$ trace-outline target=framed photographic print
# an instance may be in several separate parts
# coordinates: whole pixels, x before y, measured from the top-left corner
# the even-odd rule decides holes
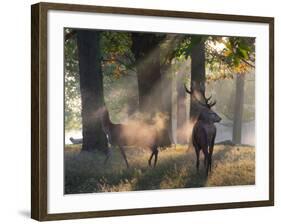
[[[274,205],[274,18],[172,11],[47,3],[39,3],[32,6],[32,174],[32,218],[42,221],[49,220],[178,212],[231,208],[270,206]]]

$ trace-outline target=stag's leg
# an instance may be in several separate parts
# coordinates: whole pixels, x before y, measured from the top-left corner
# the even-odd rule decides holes
[[[213,151],[215,140],[215,135],[212,140],[211,144],[209,148],[210,163],[210,168],[209,169],[211,173],[212,163],[212,157]]]
[[[196,164],[197,172],[199,172],[200,158],[200,149],[197,147],[195,147],[196,157]]]
[[[125,160],[127,168],[129,168],[129,163],[128,163],[126,155],[124,149],[120,146],[119,145],[120,150],[124,160]]]
[[[210,163],[210,159],[208,151],[208,147],[205,147],[202,149],[204,154],[204,158],[207,162],[207,163],[206,166],[207,164],[206,169],[206,176],[208,176],[208,174]]]
[[[210,147],[209,152],[209,170],[211,173],[212,163],[212,157],[213,151],[213,147],[214,146]]]

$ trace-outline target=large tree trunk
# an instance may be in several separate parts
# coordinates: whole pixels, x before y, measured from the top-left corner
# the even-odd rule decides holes
[[[139,94],[139,108],[142,113],[148,113],[152,115],[157,113],[161,111],[162,107],[162,103],[161,98],[162,94],[161,87],[161,77],[159,56],[159,47],[155,47],[152,58],[146,58],[137,65],[137,71]]]
[[[159,112],[163,112],[165,111],[164,107],[162,103],[162,92],[161,75],[159,38],[155,34],[141,33],[132,33],[132,51],[135,57],[138,82],[139,98],[139,112],[149,114],[150,116],[154,116]],[[167,146],[171,144],[168,131],[167,129],[162,131],[161,138],[159,145],[163,146]]]
[[[193,120],[198,116],[200,112],[200,108],[198,107],[198,103],[196,103],[196,99],[200,101],[202,101],[205,94],[205,83],[206,79],[205,74],[205,42],[203,38],[200,38],[199,42],[192,48],[191,53],[191,85],[192,95],[190,98],[190,119]],[[194,38],[199,38],[197,37],[191,37]]]
[[[101,68],[100,48],[99,39],[99,32],[94,31],[82,30],[77,30],[77,39],[78,49],[79,63],[80,85],[82,110],[82,131],[83,141],[82,150],[86,150],[88,151],[97,149],[100,150],[104,150],[107,145],[106,137],[103,131],[102,132],[101,122],[98,115],[98,110],[104,105],[103,90],[103,82]]]
[[[161,107],[161,90],[161,83],[160,60],[160,53],[159,42],[156,38],[154,34],[138,33],[133,33],[132,36],[133,43],[132,45],[132,49],[135,57],[138,82],[139,98],[139,111],[143,113],[147,113],[152,114],[158,112]],[[157,102],[153,101],[157,96],[158,98]]]
[[[242,128],[243,118],[243,114],[244,94],[244,79],[243,75],[237,75],[236,80],[236,89],[235,100],[234,109],[233,128],[233,134],[232,139],[233,143],[237,144],[241,144]]]

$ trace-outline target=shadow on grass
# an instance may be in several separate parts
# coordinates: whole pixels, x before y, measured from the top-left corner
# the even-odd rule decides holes
[[[82,193],[116,191],[120,191],[166,189],[196,187],[201,187],[205,185],[206,179],[205,173],[203,167],[198,174],[195,168],[194,156],[193,153],[187,153],[184,151],[174,154],[173,148],[159,153],[159,161],[156,168],[148,167],[147,159],[149,158],[149,151],[143,155],[141,151],[139,156],[135,151],[132,153],[127,153],[129,162],[131,161],[131,168],[127,169],[121,156],[117,149],[115,150],[107,165],[102,164],[105,158],[104,154],[96,152],[91,152],[67,154],[65,160],[65,194]],[[139,160],[134,160],[134,157],[139,157],[143,157]]]
[[[200,162],[200,168],[198,173],[195,164],[195,154],[193,150],[186,151],[185,149],[177,150],[172,148],[160,152],[157,166],[154,168],[148,166],[149,151],[135,150],[125,150],[131,167],[127,169],[119,150],[114,150],[111,157],[106,165],[102,164],[106,156],[100,152],[91,152],[79,153],[79,150],[72,150],[65,153],[65,194],[103,192],[133,191],[142,190],[169,189],[184,188],[194,188],[208,186],[209,179],[206,175],[202,156]],[[223,164],[228,157],[228,153],[235,149],[231,146],[220,146],[219,150],[215,149],[213,157],[213,171],[216,169],[217,164]],[[227,172],[222,173],[221,166],[219,177],[224,178],[228,176]],[[217,177],[216,172],[213,172],[208,177]],[[232,162],[236,162],[239,157],[232,158]]]
[[[231,152],[232,149],[233,151],[233,146],[227,145],[221,145],[223,148],[223,150],[220,150],[218,153],[214,153],[212,157],[212,160],[214,164],[213,164],[214,166],[216,161],[221,161],[225,158],[227,153]]]
[[[194,159],[192,154],[186,154],[182,155],[178,155],[171,160],[167,158],[163,159],[157,167],[153,169],[146,171],[138,180],[135,187],[135,190],[141,190],[162,189],[187,188],[198,187],[206,186],[205,185],[207,178],[205,174],[205,170],[202,168],[198,173],[195,167]]]

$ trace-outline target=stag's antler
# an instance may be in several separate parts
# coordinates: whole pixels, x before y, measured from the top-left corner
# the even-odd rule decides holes
[[[216,103],[216,100],[212,101],[211,102],[212,94],[211,96],[207,98],[205,95],[205,92],[203,95],[205,102],[205,104],[203,103],[195,97],[194,97],[197,102],[201,105],[206,107],[207,106],[209,108],[213,107]],[[187,85],[184,85],[185,89],[188,94],[192,95],[193,91],[192,89],[190,90],[185,86]]]
[[[216,103],[216,100],[212,101],[214,102],[208,104],[209,108],[213,107]]]
[[[208,105],[203,103],[199,100],[198,100],[196,96],[194,96],[194,97],[195,101],[202,106],[206,107]],[[192,95],[193,92],[192,87],[190,91],[186,86],[187,85],[184,85],[185,89],[188,94]]]
[[[187,93],[191,95],[192,94],[192,90],[188,90],[188,89],[184,83],[184,86]]]
[[[207,107],[209,108],[213,107],[216,103],[216,100],[215,100],[212,102],[210,101],[212,97],[212,95],[209,97],[207,99],[204,92],[204,96],[205,102]]]

